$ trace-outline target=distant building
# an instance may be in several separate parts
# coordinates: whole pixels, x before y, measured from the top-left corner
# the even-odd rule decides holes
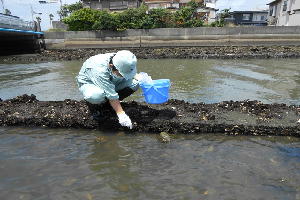
[[[142,0],[81,0],[84,6],[92,9],[101,10],[116,11],[120,11],[125,10],[129,8],[137,8],[141,6]]]
[[[202,18],[205,22],[210,23],[215,22],[217,18],[217,13],[218,9],[216,9],[216,4],[217,0],[204,0],[204,8],[200,8],[197,10],[198,14],[198,15],[202,16]]]
[[[81,0],[84,6],[93,9],[100,10],[117,11],[121,11],[125,10],[129,8],[139,8],[143,1],[144,4],[148,6],[148,9],[160,8],[174,10],[174,11],[186,6],[188,2],[192,1],[190,0],[135,0]],[[198,15],[198,17],[205,21],[209,23],[216,21],[216,13],[219,9],[216,9],[216,1],[218,0],[195,0],[195,2],[204,4],[204,7],[202,8],[197,9]]]
[[[236,25],[240,25],[259,26],[266,26],[267,24],[268,11],[233,11],[235,12],[230,12],[230,17],[225,19],[228,22],[230,22]]]
[[[144,0],[145,5],[149,6],[148,7],[148,9],[162,8],[165,9],[176,10],[180,8],[180,0]]]
[[[198,8],[197,11],[198,15],[197,17],[209,23],[216,21],[216,11],[217,13],[218,9],[216,9],[216,1],[218,0],[195,0],[195,2],[204,4],[204,7]],[[181,8],[186,6],[191,0],[144,0],[144,2],[148,7],[150,9],[157,8],[161,8],[173,10],[177,10]]]
[[[266,5],[269,5],[269,12],[268,23],[269,25],[280,26],[299,26],[300,24],[300,0],[275,0]]]

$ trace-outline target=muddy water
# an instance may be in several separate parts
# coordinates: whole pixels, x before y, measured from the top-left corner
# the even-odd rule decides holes
[[[114,133],[91,130],[0,127],[0,199],[292,199],[300,199],[300,139],[287,137],[238,137],[211,135],[177,135],[171,143],[161,144],[155,136],[144,133],[132,135],[121,132]],[[225,100],[235,100],[254,99],[269,103],[300,104],[300,59],[282,60],[139,60],[139,70],[148,72],[154,79],[163,78],[170,78],[172,82],[170,97],[194,102],[217,102]],[[74,79],[82,61],[67,62],[0,64],[0,98],[7,99],[24,93],[35,94],[39,100],[62,100],[67,98],[80,99]],[[131,98],[142,102],[140,91]]]

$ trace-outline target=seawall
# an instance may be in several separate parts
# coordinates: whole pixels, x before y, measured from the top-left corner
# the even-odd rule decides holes
[[[112,31],[78,31],[56,32],[45,32],[45,41],[48,49],[67,49],[90,48],[130,48],[151,47],[155,48],[164,47],[195,47],[228,46],[300,46],[300,26],[284,26],[279,27],[271,26],[266,26],[262,27],[256,26],[249,26],[245,27],[208,27],[186,28],[171,28],[149,29],[132,29],[120,32]]]

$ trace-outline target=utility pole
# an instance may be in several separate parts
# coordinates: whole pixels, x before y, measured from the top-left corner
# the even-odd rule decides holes
[[[38,13],[34,11],[31,4],[30,5],[31,11],[32,21],[36,21],[34,20],[34,16],[35,14],[42,15],[42,13]]]
[[[4,0],[1,0],[2,6],[2,13],[6,12],[5,11],[4,4]]]
[[[62,8],[62,0],[60,0],[60,11]],[[62,16],[60,14],[59,18],[60,16],[60,22],[62,20]]]

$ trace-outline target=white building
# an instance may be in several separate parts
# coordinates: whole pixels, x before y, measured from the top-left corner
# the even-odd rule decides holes
[[[210,23],[216,21],[216,11],[217,13],[218,9],[216,9],[216,4],[217,0],[195,0],[196,3],[203,3],[204,5],[204,7],[198,8],[197,11],[199,18],[203,19],[205,22]],[[158,8],[162,8],[174,10],[177,10],[182,7],[184,7],[192,0],[144,0],[143,2],[147,5],[149,9]]]
[[[280,26],[300,26],[300,0],[274,0],[267,4],[268,6],[269,4],[269,14],[268,21],[269,25]]]
[[[218,9],[216,9],[216,4],[217,0],[206,0],[204,1],[205,5],[205,6],[208,12],[207,19],[208,23],[211,23],[216,21],[217,16],[216,11],[217,13]]]

